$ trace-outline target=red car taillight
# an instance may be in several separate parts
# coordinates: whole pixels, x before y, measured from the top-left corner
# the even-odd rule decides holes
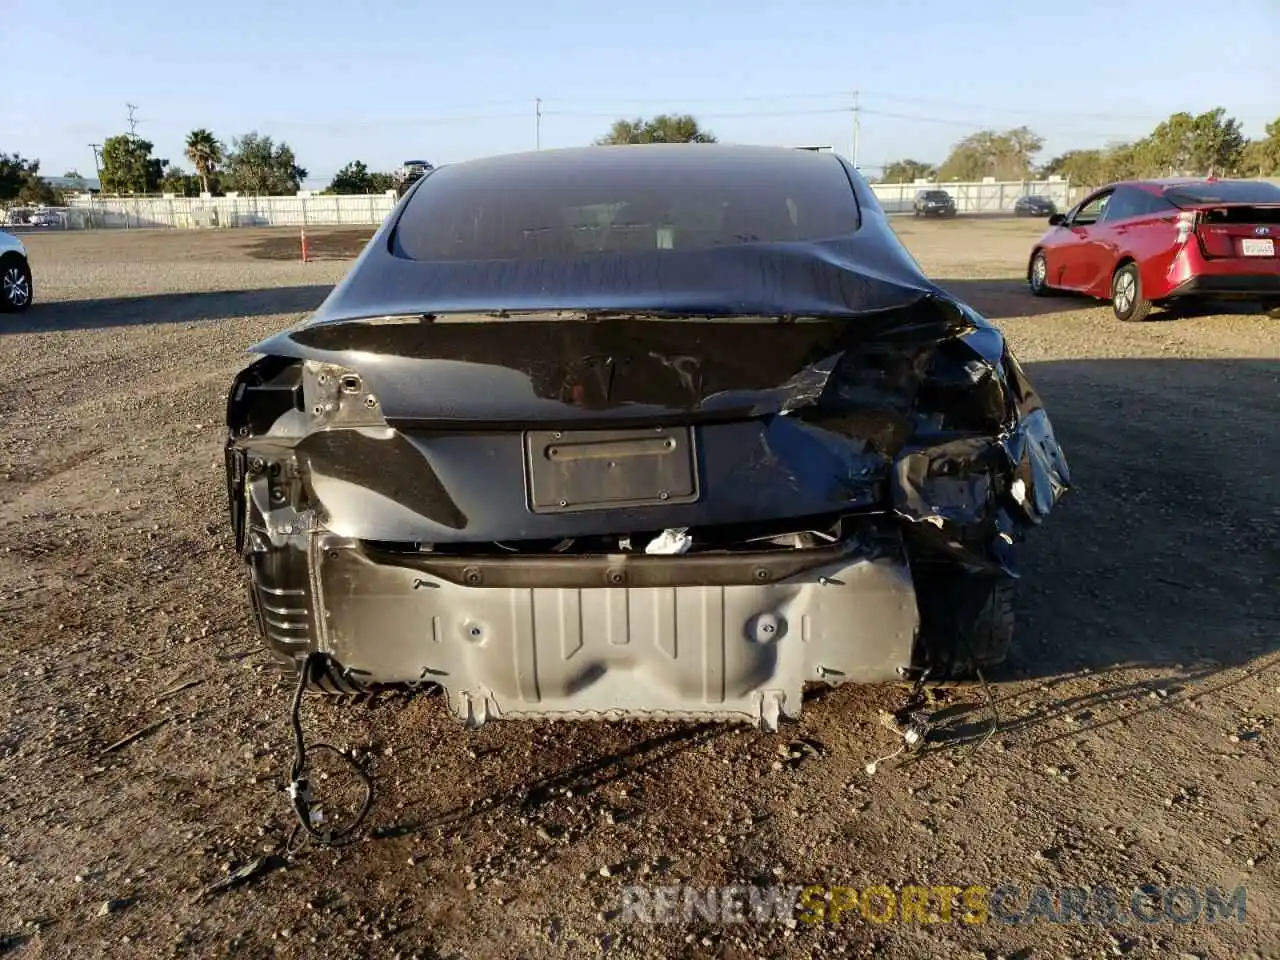
[[[1197,214],[1193,211],[1181,211],[1176,218],[1177,232],[1177,242],[1180,244],[1185,243],[1195,230],[1197,221]]]

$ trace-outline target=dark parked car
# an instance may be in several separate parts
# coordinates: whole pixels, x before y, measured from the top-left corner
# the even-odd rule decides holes
[[[1056,206],[1052,200],[1046,197],[1037,195],[1027,195],[1019,198],[1015,203],[1013,209],[1015,216],[1042,217],[1049,217],[1057,212]]]
[[[414,183],[429,171],[434,169],[432,164],[424,160],[407,160],[396,172],[394,178],[396,186],[397,195],[402,197]]]
[[[1048,513],[1068,486],[1068,469],[1040,400],[997,328],[925,277],[895,235],[867,182],[840,156],[782,148],[667,144],[554,150],[458,163],[427,172],[402,200],[315,314],[252,348],[261,357],[236,376],[228,397],[226,463],[232,528],[251,580],[250,596],[266,646],[316,689],[350,691],[388,685],[440,684],[454,713],[472,726],[499,717],[707,717],[775,725],[799,713],[804,685],[967,674],[1004,658],[1012,632],[1013,544]]]
[[[936,216],[953,217],[957,215],[957,208],[953,197],[947,191],[936,189],[918,191],[914,201],[913,210],[914,216]]]
[[[1265,181],[1198,179],[1117,183],[1094,192],[1065,214],[1050,218],[1051,229],[1033,247],[1026,274],[1033,294],[1042,295],[1065,290],[1111,301],[1116,317],[1124,321],[1146,320],[1153,307],[1191,298],[1243,299],[1280,307],[1280,262],[1276,248],[1280,233],[1280,187]]]

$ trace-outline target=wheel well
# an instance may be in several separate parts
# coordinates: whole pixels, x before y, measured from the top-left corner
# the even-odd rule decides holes
[[[1037,255],[1043,251],[1043,246],[1037,245],[1031,252],[1028,258],[1026,272],[1026,280],[1030,281],[1032,266]]]
[[[10,261],[17,261],[27,265],[27,259],[20,253],[13,250],[9,250],[0,255],[0,263],[6,263]]]
[[[1124,256],[1116,263],[1112,273],[1113,279],[1117,272],[1118,273],[1121,268],[1129,264],[1136,264],[1136,259],[1131,256]]]

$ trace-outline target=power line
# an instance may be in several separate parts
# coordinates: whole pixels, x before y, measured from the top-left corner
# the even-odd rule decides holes
[[[994,113],[1032,115],[1039,117],[1064,117],[1148,121],[1160,121],[1167,115],[1158,110],[1142,113],[1095,112],[1063,109],[1046,110],[1043,106],[1012,106],[985,102],[959,101],[926,97],[906,96],[894,93],[860,88],[856,93],[859,97],[869,97],[874,101],[941,106]],[[697,98],[651,96],[644,98],[613,98],[543,97],[544,103],[555,105],[590,105],[594,104],[641,105],[664,104],[715,104],[842,99],[848,102],[854,97],[856,91],[844,90],[827,92]],[[1254,120],[1271,118],[1260,115],[1238,115],[1237,119]]]
[[[699,113],[697,119],[702,120],[767,117],[844,114],[851,113],[852,107],[840,107],[804,110],[764,111],[751,111],[731,113]],[[618,119],[618,112],[599,112],[552,110],[542,110],[542,116],[554,116],[584,118],[605,118]]]
[[[1042,106],[1037,107],[1025,106],[1020,107],[997,104],[958,101],[925,97],[902,96],[894,93],[875,91],[862,91],[874,99],[887,101],[891,103],[903,103],[950,107],[966,110],[974,110],[1005,114],[1016,114],[1030,116],[1066,117],[1090,119],[1111,119],[1150,122],[1163,120],[1169,115],[1158,110],[1143,113],[1095,112],[1060,109],[1047,110]],[[1264,119],[1261,115],[1235,115],[1238,119],[1251,120]]]
[[[519,112],[441,116],[381,118],[355,118],[347,120],[335,119],[320,121],[302,121],[286,118],[258,118],[246,126],[252,129],[309,129],[339,132],[349,131],[354,128],[374,128],[392,126],[436,125],[522,118],[528,119],[528,100],[521,102],[525,109]],[[187,121],[153,120],[147,122],[183,125]]]
[[[664,98],[595,100],[546,97],[534,97],[535,142],[540,142],[542,117],[571,117],[587,119],[616,119],[627,114],[627,104],[680,104],[707,103],[776,104],[779,108],[697,112],[697,118],[706,120],[829,115],[853,112],[855,127],[860,128],[862,115],[980,130],[1000,121],[993,115],[1033,112],[1023,108],[1010,108],[901,96],[859,90],[831,93],[797,94],[669,100]],[[397,126],[457,125],[528,117],[526,101],[490,101],[492,105],[519,104],[526,108],[520,112],[463,113],[435,116],[330,119],[323,121],[300,121],[288,118],[257,118],[252,125],[258,128],[344,132],[354,129],[373,129]],[[987,119],[953,116],[942,116],[876,107],[878,101],[909,103],[915,102],[964,107],[984,115]],[[1045,123],[1068,117],[1122,120],[1126,114],[1095,114],[1041,109],[1034,112]],[[842,99],[845,104],[800,108],[780,108],[781,102],[836,98]],[[1055,135],[1113,138],[1117,131],[1097,131],[1054,130]],[[577,106],[591,103],[616,105],[607,109],[581,109]],[[132,133],[139,121],[132,115],[136,107],[130,103],[130,125]],[[1154,115],[1126,115],[1148,122],[1158,122]],[[870,107],[864,105],[868,95],[873,103]]]
[[[847,101],[852,94],[849,90],[813,94],[784,94],[761,96],[733,96],[713,98],[674,98],[659,96],[654,96],[643,98],[612,98],[604,99],[598,98],[556,97],[542,98],[546,103],[587,105],[608,103],[622,105],[650,105],[655,103],[674,104],[715,104],[761,102],[771,102],[830,99],[840,98]]]

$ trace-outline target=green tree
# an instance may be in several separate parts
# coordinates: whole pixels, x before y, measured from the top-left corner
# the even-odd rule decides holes
[[[53,187],[44,180],[38,176],[29,176],[24,183],[17,196],[18,203],[52,206],[61,206],[65,200],[62,191]]]
[[[181,167],[171,166],[166,169],[160,185],[162,192],[172,193],[185,197],[194,197],[199,195],[203,188],[203,183],[199,177],[185,172]]]
[[[1166,176],[1230,175],[1239,167],[1246,142],[1238,120],[1227,115],[1224,108],[1219,107],[1196,116],[1183,112],[1176,113],[1157,126],[1145,140],[1143,161],[1146,166],[1145,175]]]
[[[1280,177],[1280,117],[1267,125],[1264,138],[1249,141],[1242,152],[1240,167],[1240,171],[1244,176]]]
[[[0,200],[15,200],[21,204],[60,205],[64,199],[61,192],[50,185],[39,174],[39,160],[26,160],[16,153],[11,156],[0,154]]]
[[[184,153],[193,166],[200,183],[202,192],[211,193],[216,186],[215,179],[219,166],[224,161],[225,151],[223,145],[210,131],[204,128],[198,128],[191,131],[186,138]]]
[[[359,194],[382,193],[395,187],[394,179],[390,173],[370,172],[362,161],[353,161],[340,169],[324,192],[332,194]]]
[[[1059,176],[1068,179],[1071,183],[1083,186],[1099,186],[1104,182],[1103,177],[1104,152],[1099,149],[1076,149],[1052,158],[1042,165],[1039,172],[1042,177]]]
[[[936,174],[936,168],[931,164],[911,159],[905,159],[892,162],[886,166],[883,172],[883,182],[890,183],[909,183],[921,178],[933,178]]]
[[[1127,143],[1111,145],[1102,152],[1099,170],[1098,185],[1124,180],[1145,177],[1150,162],[1147,155],[1146,144],[1140,141],[1136,143]]]
[[[988,176],[1001,180],[1021,180],[1031,176],[1033,158],[1042,148],[1044,140],[1027,127],[1023,126],[1003,132],[984,130],[970,135],[957,143],[939,169],[937,178],[944,180],[976,181]]]
[[[286,195],[296,194],[308,172],[298,165],[293,150],[284,142],[277,144],[269,137],[253,131],[233,141],[232,150],[226,154],[224,165],[225,185],[232,189],[248,193]]]
[[[596,145],[662,143],[685,143],[689,142],[714,143],[718,139],[709,131],[703,130],[692,115],[661,114],[651,118],[620,119],[614,122],[608,133],[596,140]]]
[[[326,191],[335,194],[361,194],[369,192],[369,182],[370,176],[366,165],[361,161],[354,161],[347,164],[337,172]]]
[[[0,201],[17,199],[24,188],[29,188],[31,179],[38,179],[39,161],[25,159],[16,153],[11,155],[0,153]]]
[[[101,187],[105,193],[125,194],[158,192],[168,160],[151,157],[153,144],[133,135],[123,134],[107,138],[102,144]]]

